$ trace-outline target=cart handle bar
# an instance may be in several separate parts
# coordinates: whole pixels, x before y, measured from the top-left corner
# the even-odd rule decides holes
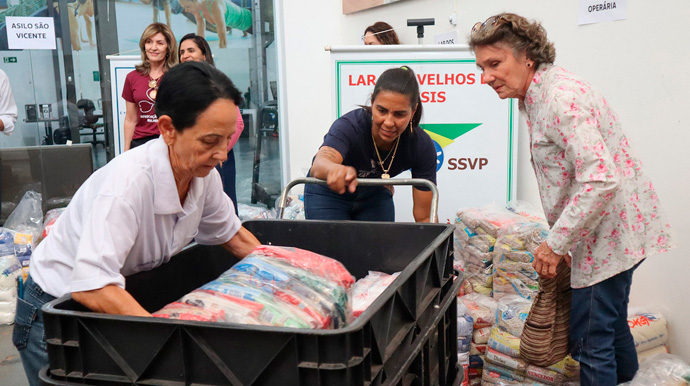
[[[358,185],[365,186],[401,185],[425,186],[431,190],[432,194],[430,222],[434,223],[438,221],[437,211],[438,209],[438,190],[435,184],[428,180],[419,178],[399,178],[389,179],[367,178],[357,178]],[[293,180],[287,184],[281,193],[278,204],[278,218],[282,219],[284,212],[289,191],[296,185],[301,184],[317,184],[327,186],[327,181],[312,177],[300,177]]]

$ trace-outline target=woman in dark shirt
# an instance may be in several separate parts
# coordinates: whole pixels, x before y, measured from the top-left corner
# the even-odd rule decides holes
[[[378,79],[371,98],[371,107],[362,107],[345,114],[333,123],[313,161],[309,175],[327,181],[328,187],[312,184],[305,186],[305,214],[308,219],[382,221],[395,221],[392,186],[357,187],[357,178],[391,178],[411,168],[412,178],[424,178],[436,184],[436,152],[431,137],[418,126],[422,115],[419,87],[415,74],[409,67],[404,67],[386,70]],[[413,187],[413,214],[416,222],[428,222],[430,218],[432,192],[423,187]]]

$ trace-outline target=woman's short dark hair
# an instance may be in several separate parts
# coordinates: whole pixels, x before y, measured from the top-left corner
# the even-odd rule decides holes
[[[239,106],[242,100],[241,93],[224,73],[207,63],[191,61],[177,65],[165,73],[161,79],[155,103],[155,110],[157,117],[164,115],[169,115],[175,128],[179,132],[194,125],[199,115],[218,99],[229,99]]]
[[[384,22],[380,21],[370,26],[367,27],[364,32],[365,36],[367,32],[371,32],[377,39],[381,44],[386,45],[396,45],[401,44],[398,37],[392,26]]]
[[[194,33],[185,34],[181,39],[179,43],[179,47],[181,47],[183,41],[188,40],[193,40],[194,42],[205,57],[206,62],[212,65],[215,65],[214,62],[210,47],[208,43],[205,38],[198,35]]]
[[[420,96],[419,86],[416,75],[412,69],[406,66],[396,68],[392,68],[385,71],[381,75],[377,80],[371,98],[372,105],[376,98],[381,91],[388,91],[398,93],[407,96],[410,101],[410,105],[413,109],[416,107],[415,113],[412,119],[412,126],[418,126],[421,120],[423,109]]]
[[[492,18],[496,21],[491,25],[486,25],[471,33],[468,39],[468,44],[473,51],[476,46],[485,46],[500,43],[504,43],[511,47],[516,57],[524,51],[528,59],[533,60],[536,66],[542,63],[554,63],[556,55],[554,44],[548,40],[546,31],[540,23],[536,21],[531,21],[523,17],[513,13],[500,13]]]

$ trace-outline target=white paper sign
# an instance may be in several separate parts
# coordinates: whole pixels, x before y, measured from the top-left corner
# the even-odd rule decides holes
[[[53,18],[49,17],[14,17],[8,16],[6,19],[6,28],[7,32],[8,48],[13,49],[48,49],[52,50],[56,49],[56,44],[54,22]]]
[[[435,44],[458,44],[459,39],[457,31],[450,31],[450,32],[438,34],[434,36]]]
[[[500,100],[492,88],[482,83],[481,72],[477,69],[474,58],[465,46],[432,46],[400,48],[338,52],[333,48],[331,55],[333,69],[335,112],[335,118],[368,103],[377,77],[388,68],[406,65],[414,70],[418,79],[424,111],[421,126],[434,140],[437,152],[437,184],[439,191],[439,223],[453,222],[459,208],[482,206],[493,202],[503,204],[514,197],[514,171],[516,156],[517,103],[512,100]],[[397,221],[414,221],[412,214],[412,191],[410,187],[396,186],[394,197]],[[410,172],[405,172],[395,178],[410,178]]]
[[[627,0],[580,0],[578,23],[579,25],[618,20],[622,20],[627,18]]]

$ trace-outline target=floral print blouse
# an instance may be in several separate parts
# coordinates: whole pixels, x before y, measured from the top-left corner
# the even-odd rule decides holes
[[[669,224],[659,205],[659,200],[650,179],[643,173],[642,164],[631,148],[615,113],[604,98],[585,81],[557,66],[542,64],[537,70],[520,108],[526,114],[530,137],[531,162],[537,177],[542,204],[551,230],[546,242],[557,255],[569,252],[573,255],[571,281],[572,288],[581,288],[593,285],[627,270],[646,257],[663,252],[674,246]]]

